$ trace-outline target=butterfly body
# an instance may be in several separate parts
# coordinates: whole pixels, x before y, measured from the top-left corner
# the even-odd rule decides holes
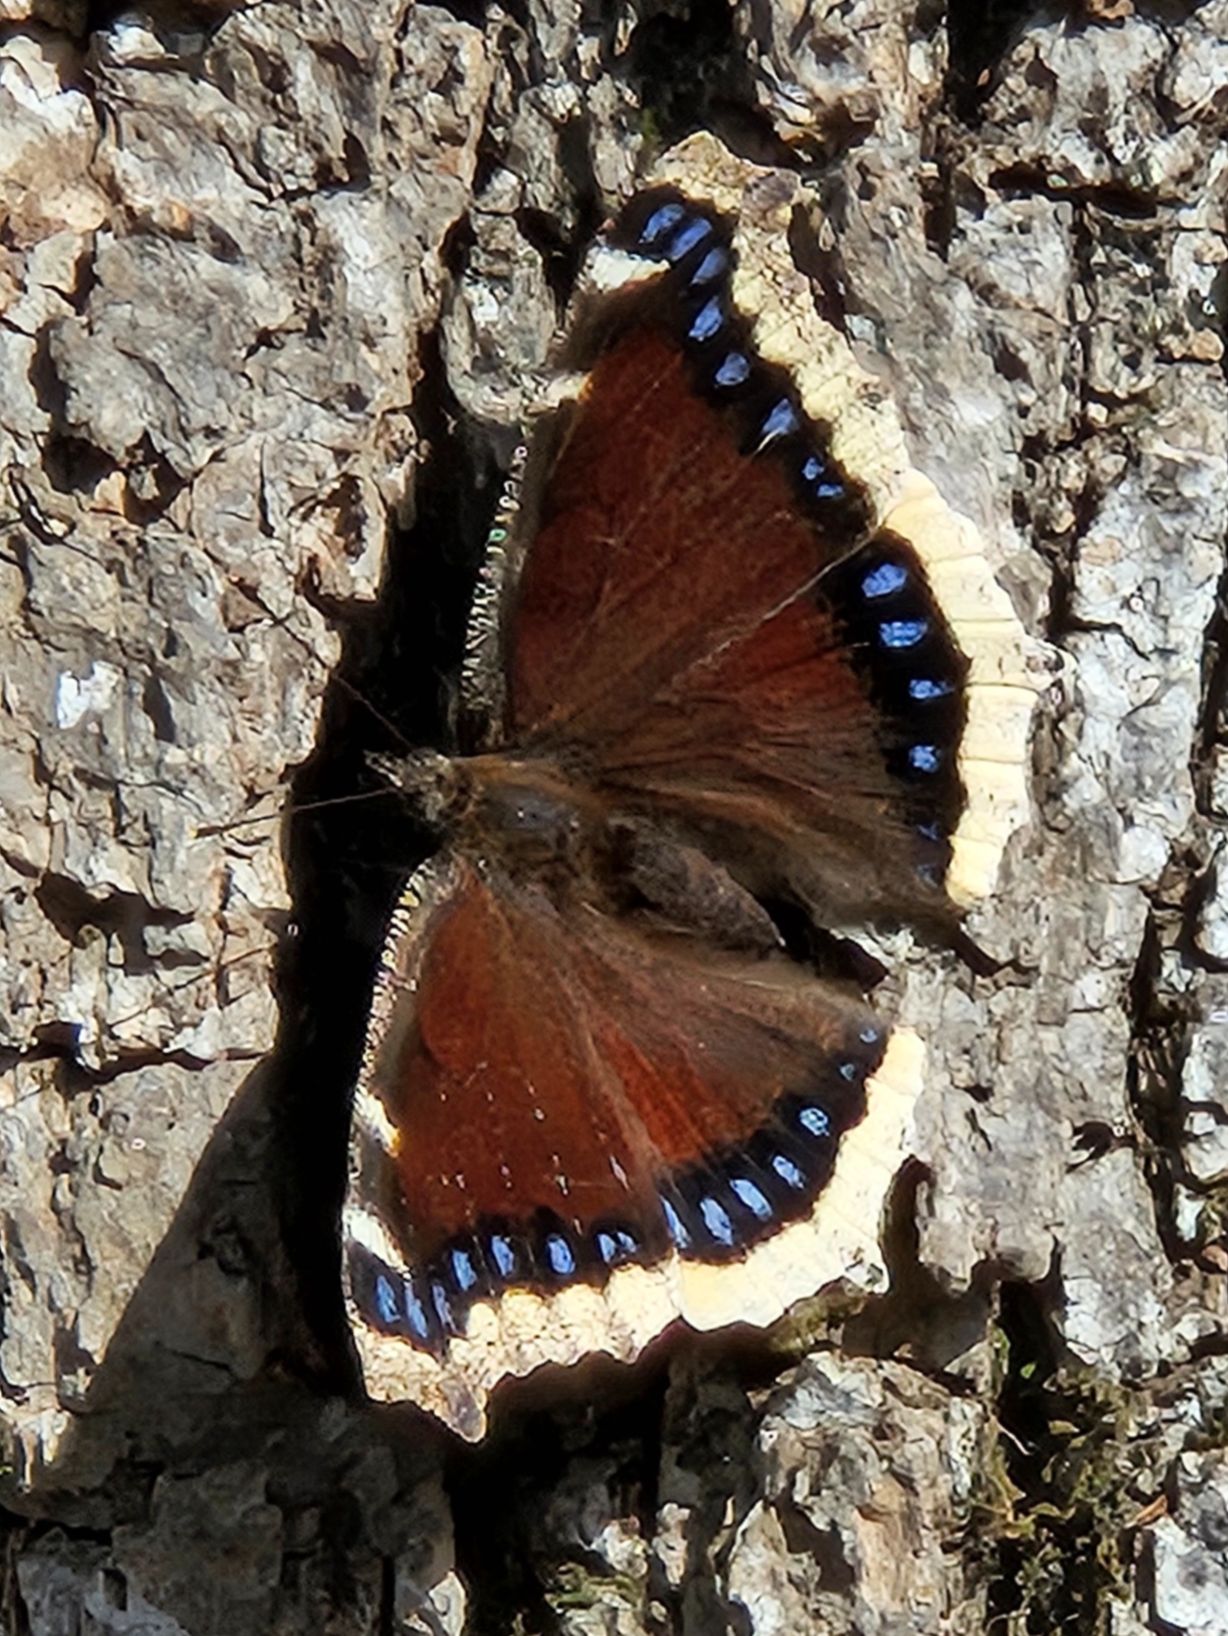
[[[518,488],[500,514],[477,604],[469,700],[483,721],[470,757],[415,757],[404,776],[446,836],[438,855],[412,879],[389,931],[355,1103],[344,1261],[350,1318],[371,1395],[419,1402],[467,1438],[483,1435],[489,1395],[500,1380],[601,1351],[630,1360],[670,1324],[766,1323],[833,1280],[881,1281],[876,1222],[921,1080],[920,1041],[786,957],[760,894],[792,895],[829,926],[886,915],[951,927],[964,879],[988,877],[1015,822],[1031,695],[993,644],[1019,630],[986,567],[924,483],[887,511],[840,457],[842,423],[814,414],[815,385],[770,357],[780,326],[761,335],[734,299],[749,261],[724,210],[667,186],[639,195],[606,231],[578,306],[584,374],[536,427]],[[936,587],[953,562],[959,593],[985,616],[964,645]],[[963,750],[993,738],[991,797]],[[1002,695],[1000,750],[978,689]]]

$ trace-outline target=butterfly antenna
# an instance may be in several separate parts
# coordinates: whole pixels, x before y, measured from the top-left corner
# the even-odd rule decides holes
[[[388,785],[375,790],[361,791],[339,796],[298,803],[288,809],[288,815],[292,817],[322,809],[357,803],[386,796],[394,792]],[[200,826],[195,832],[194,838],[199,839],[226,834],[251,825],[274,822],[280,813],[253,816],[223,823]]]

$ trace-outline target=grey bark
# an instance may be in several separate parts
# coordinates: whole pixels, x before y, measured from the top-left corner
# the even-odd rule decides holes
[[[1228,2],[943,9],[911,0],[621,11],[532,4],[502,12],[344,0],[120,13],[89,33],[76,5],[0,1],[0,574],[4,600],[0,820],[3,1064],[0,1099],[7,1630],[21,1633],[526,1632],[602,1633],[1217,1632],[1228,1629],[1228,1239],[1228,873],[1223,575],[1228,407],[1223,359]],[[396,567],[412,632],[432,627],[416,565],[465,537],[558,321],[558,297],[585,237],[655,151],[699,123],[807,169],[829,222],[823,245],[849,330],[900,401],[918,464],[982,527],[1022,616],[1063,658],[1036,733],[1035,824],[1012,845],[1000,892],[969,926],[996,969],[901,939],[889,948],[896,996],[930,1033],[933,1070],[890,1228],[891,1294],[778,1337],[771,1365],[725,1343],[675,1346],[649,1368],[521,1415],[489,1450],[458,1455],[413,1417],[371,1414],[347,1389],[328,1216],[341,1175],[345,1045],[319,1043],[360,990],[373,932],[342,904],[283,982],[279,1050],[275,952],[290,910],[308,928],[322,875],[279,824],[290,774],[364,712],[324,693],[343,643],[360,680],[381,635],[428,693],[431,670],[370,610]]]

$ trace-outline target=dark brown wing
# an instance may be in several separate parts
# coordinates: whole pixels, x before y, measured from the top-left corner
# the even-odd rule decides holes
[[[710,229],[639,294],[624,298],[614,333],[596,359],[526,512],[533,520],[507,628],[508,736],[516,751],[578,765],[640,810],[667,810],[761,884],[789,884],[826,907],[943,913],[949,838],[965,800],[957,763],[967,666],[910,544],[892,535],[868,536],[868,501],[832,459],[823,429],[807,420],[786,376],[757,359],[733,307],[728,274],[694,283],[713,247],[730,258],[717,217],[691,209],[672,229],[675,236],[706,223]]]
[[[439,1391],[483,1396],[479,1384],[572,1354],[545,1323],[517,1335],[518,1300],[582,1304],[576,1346],[631,1356],[673,1319],[764,1322],[847,1268],[851,1230],[858,1254],[871,1253],[878,1205],[839,1235],[813,1225],[814,1213],[836,1174],[847,1133],[866,1122],[887,1047],[884,1029],[865,1008],[780,960],[744,961],[712,953],[686,939],[656,940],[586,908],[563,913],[541,892],[455,860],[437,865],[414,886],[377,993],[364,1072],[356,1099],[352,1177],[346,1212],[348,1285],[353,1319],[373,1395],[414,1398],[434,1383],[428,1406],[454,1420],[459,1411],[440,1407]],[[886,1151],[869,1165],[880,1202],[892,1157]],[[785,1242],[802,1229],[811,1235],[805,1256]],[[723,1274],[718,1298],[704,1267]]]

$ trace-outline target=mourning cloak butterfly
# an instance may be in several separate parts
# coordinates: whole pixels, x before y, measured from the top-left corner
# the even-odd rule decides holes
[[[638,195],[601,237],[582,282],[563,393],[537,423],[490,540],[465,680],[477,746],[467,758],[414,757],[402,776],[447,834],[442,851],[413,877],[391,922],[355,1101],[344,1257],[348,1312],[371,1396],[419,1403],[470,1440],[485,1433],[488,1395],[501,1379],[602,1351],[630,1360],[672,1322],[765,1324],[836,1279],[881,1279],[876,1240],[883,1195],[901,1155],[924,1054],[917,1038],[785,958],[757,894],[793,895],[828,925],[884,914],[945,925],[991,882],[1005,838],[1024,813],[1022,763],[1034,686],[1022,661],[1022,634],[971,530],[907,464],[896,423],[783,254],[792,180],[741,169],[709,143],[679,161],[709,160],[703,193],[664,182]]]

